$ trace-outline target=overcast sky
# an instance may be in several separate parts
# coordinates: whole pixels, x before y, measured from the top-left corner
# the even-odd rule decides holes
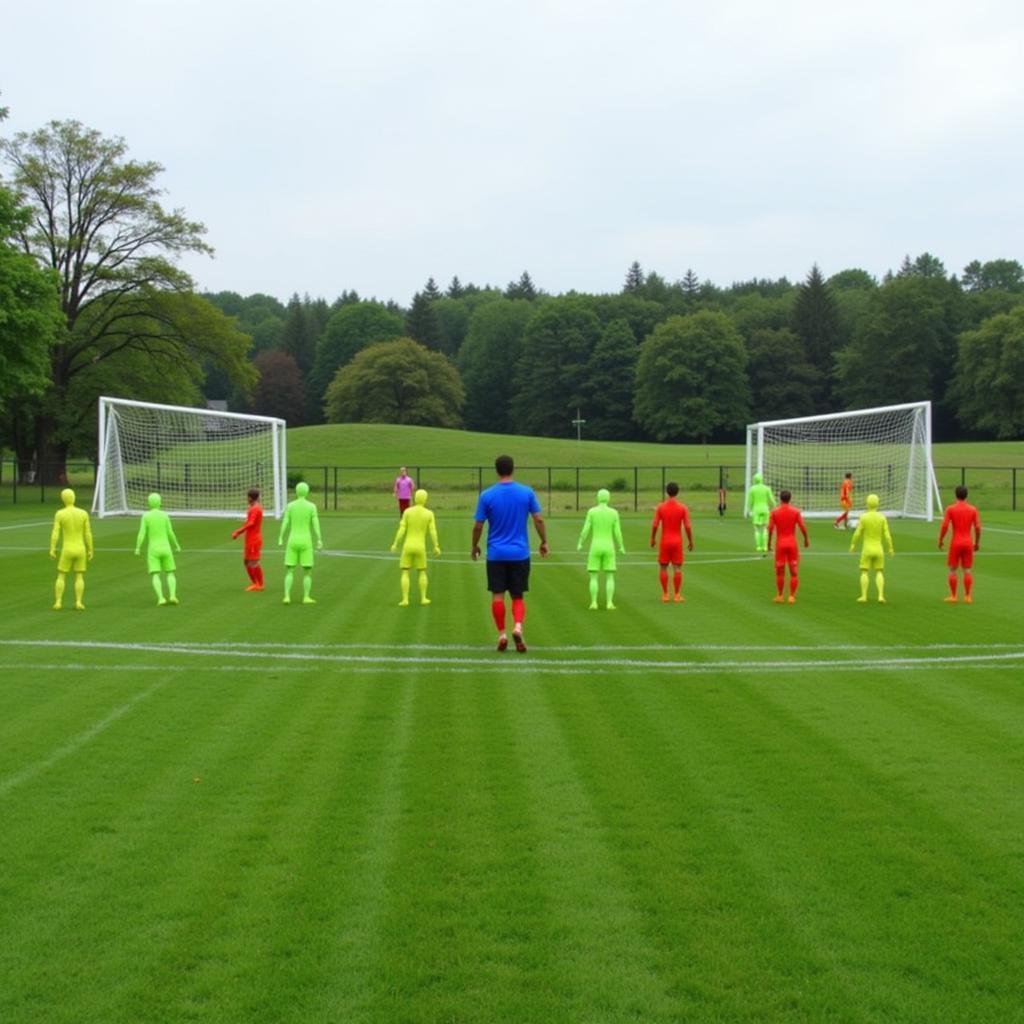
[[[932,252],[957,274],[971,259],[1024,258],[1024,6],[1019,0],[810,2],[541,0],[457,2],[201,0],[52,0],[5,8],[0,41],[0,104],[11,108],[5,135],[68,118],[127,141],[132,157],[162,163],[166,203],[205,223],[216,257],[185,261],[200,289],[334,298],[345,288],[406,304],[429,276],[503,286],[526,270],[547,291],[617,291],[632,260],[675,281],[689,268],[720,285],[754,277],[802,279],[816,261],[826,275],[854,266],[880,276],[909,253]]]

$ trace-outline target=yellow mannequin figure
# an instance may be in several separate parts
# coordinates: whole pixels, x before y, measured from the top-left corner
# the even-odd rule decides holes
[[[420,489],[415,492],[414,504],[403,512],[399,527],[390,550],[395,551],[404,537],[400,559],[401,579],[401,598],[399,606],[409,606],[410,569],[417,568],[420,604],[427,605],[431,603],[427,596],[428,581],[427,574],[426,538],[429,533],[435,555],[441,555],[434,513],[425,507],[429,495],[426,490]]]
[[[878,511],[880,501],[878,495],[870,494],[866,500],[867,511],[862,515],[853,536],[850,547],[850,553],[854,552],[857,542],[863,538],[860,562],[860,595],[857,600],[860,604],[868,601],[869,571],[875,569],[875,584],[879,603],[885,603],[884,555],[883,541],[890,557],[894,555],[893,543],[887,520],[884,514]]]
[[[55,596],[54,610],[61,610],[66,582],[66,575],[70,570],[75,572],[75,610],[84,610],[83,598],[85,585],[84,578],[88,560],[93,559],[94,551],[89,515],[86,511],[75,506],[75,494],[69,487],[61,491],[63,506],[55,515],[50,541],[50,558],[57,558],[57,545],[61,542],[61,551],[58,563],[58,572],[54,588]]]

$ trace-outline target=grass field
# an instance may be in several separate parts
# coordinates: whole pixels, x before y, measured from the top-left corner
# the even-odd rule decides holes
[[[53,508],[20,507],[0,513],[0,1022],[755,1022],[1007,1022],[1024,1020],[1024,641],[1019,604],[1024,573],[1024,518],[987,511],[974,605],[945,605],[945,561],[935,549],[936,524],[893,523],[897,554],[887,565],[887,605],[855,603],[858,572],[845,535],[813,522],[797,605],[774,605],[772,565],[751,553],[751,530],[738,518],[698,517],[682,605],[661,604],[645,516],[626,515],[615,612],[588,612],[586,574],[574,546],[582,517],[561,514],[550,521],[552,557],[534,564],[524,655],[495,653],[482,565],[469,561],[469,518],[436,506],[444,556],[431,561],[431,606],[399,609],[392,516],[323,516],[326,548],[315,564],[314,606],[281,606],[277,523],[267,524],[266,593],[246,594],[240,547],[226,522],[178,521],[180,606],[155,608],[143,561],[132,556],[136,521],[101,520],[82,613],[50,611],[54,569],[45,552]]]

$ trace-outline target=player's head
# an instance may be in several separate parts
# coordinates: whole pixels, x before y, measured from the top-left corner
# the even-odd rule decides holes
[[[161,497],[159,493],[153,492],[148,495],[147,502],[150,509],[160,509],[162,501]]]
[[[69,507],[75,504],[76,497],[74,491],[69,488],[65,488],[59,494],[64,505]]]
[[[512,457],[508,455],[499,455],[495,461],[495,468],[496,472],[499,477],[507,477],[512,475],[514,471],[514,461]]]
[[[403,465],[400,468],[399,474],[402,478],[403,477],[407,475],[407,467]]]
[[[596,497],[599,504],[608,504],[610,501],[610,491],[604,487],[598,490]]]
[[[428,499],[428,492],[424,489],[421,488],[416,490],[414,497],[415,504],[419,506],[425,506]]]
[[[779,495],[780,502],[784,504],[790,503],[792,496],[790,490],[782,490]]]
[[[666,484],[666,494],[671,497],[677,496],[679,492],[679,485],[673,481]]]
[[[870,510],[877,510],[881,501],[877,494],[869,494],[866,499],[866,507]]]
[[[964,485],[958,485],[955,490],[955,495],[958,500],[966,500],[968,493],[968,488]]]
[[[850,472],[845,473],[845,479],[850,480],[852,480],[853,476],[854,475]]]
[[[761,484],[763,481],[763,475],[759,472],[755,472],[753,476],[753,483],[757,484]]]
[[[247,496],[250,501],[254,503],[258,501],[260,497],[260,491],[256,488],[252,488],[247,492]]]
[[[301,481],[295,485],[295,493],[298,498],[306,498],[309,492],[309,485],[305,481]]]

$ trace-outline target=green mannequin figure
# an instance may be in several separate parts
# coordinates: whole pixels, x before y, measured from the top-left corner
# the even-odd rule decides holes
[[[776,504],[771,488],[763,482],[762,474],[758,472],[753,475],[753,481],[747,492],[745,514],[751,517],[754,531],[755,549],[758,553],[766,554],[768,549],[768,522],[771,510]]]
[[[296,499],[287,504],[281,526],[278,544],[283,545],[285,534],[289,534],[285,555],[284,604],[291,603],[291,592],[296,564],[303,567],[303,604],[316,604],[311,595],[314,542],[317,550],[323,547],[316,505],[308,499],[309,485],[300,481],[295,488]]]
[[[147,552],[148,569],[158,605],[177,604],[175,566],[172,550],[181,551],[180,545],[174,533],[170,518],[161,508],[161,495],[152,492],[148,497],[149,512],[143,513],[134,553],[138,557],[144,542],[148,541]],[[164,597],[160,576],[161,571],[166,574],[168,597]]]
[[[610,492],[602,487],[597,493],[597,504],[589,509],[577,544],[577,550],[581,550],[584,542],[590,535],[591,543],[588,555],[587,568],[589,575],[590,610],[598,609],[599,575],[601,571],[605,571],[606,610],[614,610],[616,558],[615,545],[621,553],[625,553],[618,511],[610,506]]]
[[[54,592],[55,596],[54,610],[61,610],[66,582],[66,574],[70,571],[75,572],[74,593],[76,610],[84,610],[84,576],[87,560],[93,559],[94,551],[89,515],[85,510],[75,507],[75,495],[73,490],[67,488],[61,491],[63,506],[55,515],[50,541],[50,558],[57,558],[57,544],[62,541]]]
[[[868,494],[866,501],[867,511],[862,515],[851,540],[850,553],[854,551],[858,541],[863,539],[860,562],[860,596],[856,599],[860,604],[868,601],[869,570],[875,570],[875,583],[878,602],[885,603],[885,589],[883,540],[890,556],[894,556],[894,547],[887,520],[884,514],[878,511],[880,500],[876,494]]]
[[[414,504],[403,511],[398,529],[390,550],[395,551],[405,537],[400,556],[400,581],[401,599],[398,606],[403,607],[409,606],[410,574],[413,568],[417,569],[420,604],[428,606],[431,602],[427,596],[428,582],[427,571],[426,538],[429,533],[435,557],[441,555],[434,513],[426,507],[428,492],[423,489],[417,489],[414,496]]]

